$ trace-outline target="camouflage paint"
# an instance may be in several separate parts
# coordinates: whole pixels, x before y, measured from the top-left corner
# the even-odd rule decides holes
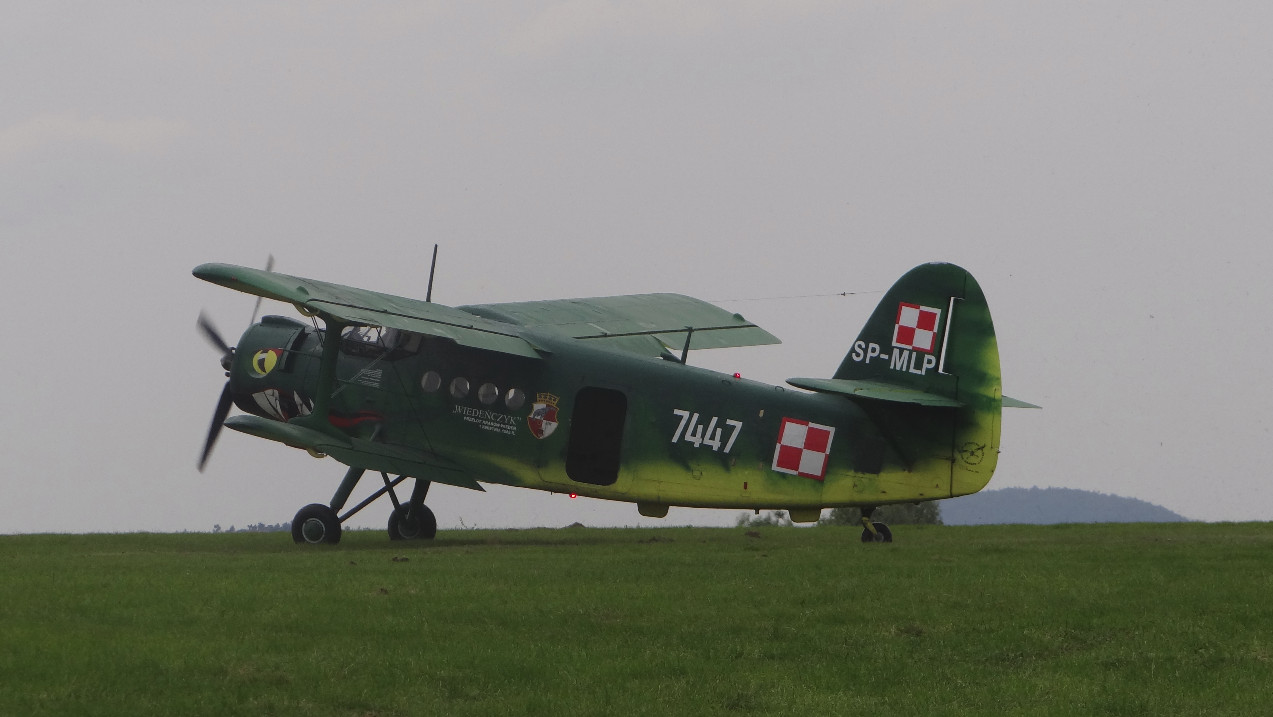
[[[656,515],[661,506],[803,510],[929,500],[976,492],[990,480],[998,457],[1001,401],[998,353],[989,311],[979,286],[965,270],[949,264],[929,264],[908,272],[888,291],[850,349],[833,378],[896,387],[961,405],[952,407],[799,390],[741,379],[674,361],[669,351],[652,357],[647,337],[595,343],[543,327],[502,324],[491,317],[513,315],[509,304],[473,320],[495,327],[502,342],[519,341],[516,353],[489,348],[490,338],[458,341],[451,336],[402,333],[391,346],[342,341],[326,422],[311,414],[321,372],[324,332],[288,318],[266,317],[242,335],[229,374],[236,405],[250,415],[227,419],[227,427],[326,454],[346,464],[480,489],[479,481],[633,502]],[[574,417],[579,397],[620,397],[623,404],[621,450],[613,482],[604,485],[573,480],[568,473],[572,438],[591,435]],[[800,474],[776,470],[779,434],[786,419],[793,433],[810,433],[808,458]],[[259,274],[216,281],[250,293],[278,296],[277,282],[260,291],[251,284]],[[411,311],[399,301],[380,310]],[[361,307],[362,315],[374,317],[376,308]]]

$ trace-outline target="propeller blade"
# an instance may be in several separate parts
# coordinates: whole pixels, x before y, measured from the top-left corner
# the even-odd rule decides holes
[[[217,405],[201,457],[198,464],[199,472],[203,471],[220,431],[233,403],[230,385],[228,381],[224,387]]]
[[[201,311],[198,321],[198,327],[211,344],[212,343],[224,356],[230,354],[234,351],[223,338],[207,316]]]
[[[252,314],[251,320],[248,325],[256,324],[256,319],[260,309],[263,297],[258,295]],[[267,259],[265,270],[267,272],[271,272],[274,265],[274,258],[272,254],[270,254]]]

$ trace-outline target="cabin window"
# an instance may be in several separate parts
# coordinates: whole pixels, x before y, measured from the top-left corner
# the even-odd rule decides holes
[[[453,379],[450,385],[450,394],[457,400],[461,400],[468,396],[470,389],[470,383],[466,378],[460,377]]]
[[[571,429],[567,450],[566,471],[569,478],[578,482],[604,486],[614,484],[617,480],[620,468],[621,450],[627,405],[626,395],[619,391],[595,387],[585,387],[578,392],[570,419]]]
[[[500,391],[497,386],[491,383],[483,383],[478,390],[478,397],[480,402],[484,405],[491,405],[498,399]]]
[[[510,410],[515,411],[521,408],[525,403],[526,397],[525,392],[517,388],[513,388],[506,393],[504,398],[506,407]]]
[[[427,371],[421,379],[421,386],[424,391],[428,393],[436,392],[441,387],[442,381],[442,377],[437,371]]]

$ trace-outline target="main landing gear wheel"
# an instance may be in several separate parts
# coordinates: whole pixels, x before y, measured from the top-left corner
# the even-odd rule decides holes
[[[292,523],[291,529],[294,542],[300,544],[337,544],[340,540],[342,532],[341,522],[336,512],[328,506],[320,504],[310,504],[298,511]]]
[[[870,529],[864,528],[861,537],[861,542],[866,543],[878,542],[891,543],[892,539],[891,531],[885,523],[879,522],[873,522],[872,527],[876,530],[873,533]]]
[[[396,508],[390,515],[388,523],[388,534],[391,540],[426,540],[435,538],[437,528],[436,519],[433,513],[427,506],[421,505],[416,508],[415,515],[408,517],[409,504],[403,503]]]

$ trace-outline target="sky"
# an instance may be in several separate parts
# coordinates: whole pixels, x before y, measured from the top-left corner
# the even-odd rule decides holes
[[[1268,379],[1273,149],[1273,6],[1267,3],[1083,2],[565,2],[320,3],[11,3],[0,26],[0,297],[7,319],[0,354],[5,410],[0,413],[0,533],[196,530],[288,521],[303,504],[329,501],[344,471],[338,463],[226,430],[204,474],[194,465],[225,376],[194,323],[204,309],[232,341],[248,324],[255,298],[195,280],[189,271],[204,261],[260,266],[273,254],[277,271],[422,298],[434,243],[441,245],[434,300],[452,305],[650,292],[687,293],[741,313],[783,339],[782,345],[694,353],[692,362],[768,382],[832,374],[884,289],[909,268],[932,260],[959,263],[980,281],[996,321],[1006,393],[1045,408],[1005,412],[999,469],[990,487],[1067,487],[1141,498],[1197,520],[1273,520],[1273,383]],[[428,497],[441,527],[733,524],[739,512],[674,508],[664,521],[639,518],[634,506],[495,486],[486,494],[436,485]],[[352,524],[383,527],[388,502],[357,515]]]

